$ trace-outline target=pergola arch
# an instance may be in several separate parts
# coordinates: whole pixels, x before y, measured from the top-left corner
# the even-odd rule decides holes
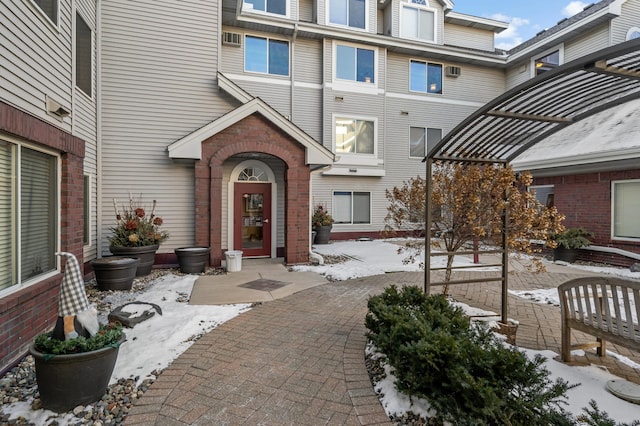
[[[634,39],[597,51],[546,72],[504,93],[480,108],[460,123],[441,140],[425,157],[427,190],[425,201],[426,218],[424,291],[429,292],[431,286],[442,283],[432,282],[430,231],[433,220],[429,204],[431,197],[433,163],[437,161],[464,163],[508,164],[518,156],[557,131],[608,109],[640,97],[640,39]],[[501,252],[502,258],[502,270],[500,279],[492,279],[502,283],[502,322],[507,323],[508,269],[508,250],[506,244],[506,214],[502,214],[504,219]],[[476,280],[464,280],[459,283],[486,282],[490,279],[481,278]]]

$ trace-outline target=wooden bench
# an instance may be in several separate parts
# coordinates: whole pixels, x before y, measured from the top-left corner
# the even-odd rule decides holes
[[[640,351],[640,328],[637,321],[640,316],[640,282],[610,277],[581,277],[562,284],[558,287],[561,310],[561,329],[562,341],[561,360],[567,362],[571,361],[571,349],[583,349],[596,347],[598,355],[602,357],[606,356],[606,340],[635,351]],[[576,345],[571,345],[571,329],[578,330],[596,337],[596,342]]]

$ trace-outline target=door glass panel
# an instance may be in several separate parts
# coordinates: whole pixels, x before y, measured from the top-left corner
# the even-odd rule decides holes
[[[242,249],[262,248],[263,244],[263,194],[259,193],[243,193],[242,214]]]

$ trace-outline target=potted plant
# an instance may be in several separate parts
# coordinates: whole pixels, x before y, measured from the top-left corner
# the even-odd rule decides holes
[[[91,260],[91,265],[95,276],[98,290],[104,291],[109,290],[130,290],[132,286],[140,259],[131,257],[112,256],[109,256],[98,259]]]
[[[113,202],[117,222],[115,227],[110,228],[112,235],[109,239],[111,253],[117,256],[132,257],[140,259],[135,275],[139,277],[150,273],[155,259],[155,253],[162,242],[169,238],[169,234],[165,231],[161,231],[160,227],[163,223],[163,219],[155,215],[156,201],[154,199],[150,214],[137,202],[130,196],[129,206],[123,206],[122,211],[119,210],[115,198]]]
[[[568,228],[562,232],[552,236],[552,240],[556,243],[556,247],[554,249],[554,261],[560,260],[572,263],[576,261],[580,248],[589,246],[591,241],[587,238],[594,237],[593,233],[581,227],[576,228]]]
[[[316,231],[315,242],[317,244],[327,244],[329,241],[330,233],[334,220],[332,217],[320,203],[315,207],[311,223],[312,229]]]
[[[67,340],[56,339],[53,332],[39,335],[30,347],[30,353],[35,358],[36,377],[41,403],[44,408],[58,412],[66,412],[80,405],[85,405],[100,400],[106,390],[114,368],[120,346],[125,339],[121,324],[110,323],[101,326],[97,333],[89,338],[81,336]]]

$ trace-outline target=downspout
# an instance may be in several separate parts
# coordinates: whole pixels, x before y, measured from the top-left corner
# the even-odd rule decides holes
[[[297,21],[294,25],[293,35],[292,36],[290,60],[291,74],[290,78],[291,82],[290,93],[290,109],[289,120],[294,123],[294,97],[295,75],[295,69],[294,65],[295,63],[294,59],[295,55],[294,53],[295,49],[295,43],[297,38],[298,26]]]
[[[102,248],[101,243],[103,240],[103,232],[102,228],[103,220],[103,214],[101,206],[102,196],[102,139],[102,97],[101,84],[102,80],[101,73],[101,28],[102,4],[101,0],[96,0],[96,220],[97,224],[96,229],[96,254],[97,258],[102,258]]]

